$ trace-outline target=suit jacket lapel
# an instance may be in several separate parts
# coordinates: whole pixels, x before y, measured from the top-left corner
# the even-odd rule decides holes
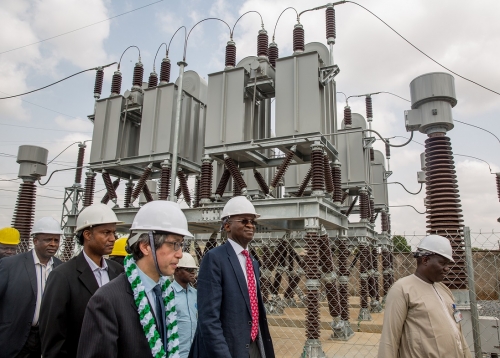
[[[248,310],[251,316],[251,311],[250,300],[248,290],[248,286],[238,258],[234,250],[229,242],[226,242],[225,246],[227,251],[229,260],[232,266],[242,294],[245,300]]]
[[[108,263],[108,273],[109,279],[110,281],[117,277],[121,272],[119,272],[109,265],[109,260]]]
[[[25,260],[24,264],[28,274],[35,297],[37,296],[37,281],[36,270],[32,252],[30,251],[29,251],[23,255],[25,255]]]
[[[83,251],[77,256],[76,261],[77,271],[80,272],[79,279],[92,295],[94,294],[99,287],[96,279],[91,269],[84,256],[83,257]]]

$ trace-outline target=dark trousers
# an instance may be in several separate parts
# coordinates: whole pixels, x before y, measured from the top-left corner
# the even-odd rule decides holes
[[[41,345],[39,331],[38,326],[36,327],[32,327],[29,334],[28,338],[25,344],[16,358],[41,358]]]
[[[250,343],[249,352],[249,358],[261,358],[261,355],[258,346],[257,341],[252,341],[254,342]]]

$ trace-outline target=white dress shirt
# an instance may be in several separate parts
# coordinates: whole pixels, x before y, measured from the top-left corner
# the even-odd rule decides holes
[[[244,248],[240,245],[228,237],[228,241],[231,245],[236,253],[238,259],[244,274],[248,286],[248,280],[246,266],[246,256],[242,254],[243,249],[248,251],[248,248]],[[254,276],[254,281],[255,279],[255,274]],[[253,265],[252,263],[252,267],[253,269]]]
[[[138,273],[144,287],[147,298],[149,302],[150,306],[153,311],[155,316],[156,316],[156,309],[157,311],[156,302],[156,296],[153,290],[155,286],[159,284],[160,281],[156,282],[147,275],[138,267],[137,266]]]
[[[33,248],[32,252],[35,265],[35,270],[37,278],[37,287],[36,304],[34,316],[32,322],[32,326],[36,326],[38,323],[41,303],[47,279],[49,275],[53,268],[53,260],[51,257],[47,264],[42,264],[39,259],[34,249]]]
[[[83,254],[86,260],[90,267],[93,272],[99,287],[101,287],[105,284],[109,282],[108,268],[106,260],[103,258],[101,258],[101,266],[98,266],[91,258],[86,255],[85,251],[83,251]]]

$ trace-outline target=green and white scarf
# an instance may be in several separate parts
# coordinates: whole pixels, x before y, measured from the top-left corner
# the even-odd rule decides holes
[[[179,340],[174,297],[174,292],[170,280],[162,275],[160,278],[161,290],[165,308],[167,331],[167,344],[166,351],[155,323],[154,313],[147,298],[144,286],[140,278],[135,260],[133,259],[132,255],[128,255],[124,260],[124,264],[125,272],[132,289],[135,302],[142,327],[154,358],[179,358]]]

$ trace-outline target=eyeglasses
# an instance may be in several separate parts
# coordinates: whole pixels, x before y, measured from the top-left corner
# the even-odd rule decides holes
[[[250,224],[255,227],[257,225],[257,221],[256,221],[252,219],[242,219],[238,220],[231,220],[230,222],[234,221],[236,222],[240,222],[245,226],[249,224]]]
[[[188,272],[189,273],[194,273],[198,270],[195,268],[181,268],[184,270]]]
[[[183,249],[184,247],[184,242],[177,242],[164,241],[164,244],[168,244],[172,246],[174,250],[174,251],[178,251],[179,249]]]

